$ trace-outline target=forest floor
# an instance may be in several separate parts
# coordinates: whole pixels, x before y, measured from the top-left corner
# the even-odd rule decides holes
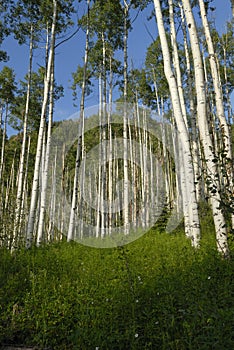
[[[128,349],[177,350],[234,350],[234,241],[230,237],[231,259],[225,260],[217,254],[213,230],[207,226],[204,230],[200,250],[194,250],[182,232],[171,234],[152,230],[136,241],[122,247],[107,249],[97,249],[83,246],[77,243],[57,243],[26,251],[22,249],[12,254],[1,248],[0,255],[0,344],[9,346],[1,349],[24,350],[32,349],[65,350],[124,350]],[[19,344],[25,344],[25,348],[13,348]]]

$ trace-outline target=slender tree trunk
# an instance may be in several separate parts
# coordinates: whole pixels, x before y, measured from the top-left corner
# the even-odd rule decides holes
[[[225,156],[224,162],[229,180],[228,182],[230,186],[230,192],[233,193],[233,171],[232,148],[231,141],[228,124],[225,115],[222,89],[219,72],[219,65],[217,57],[215,52],[208,21],[204,2],[203,0],[199,0],[199,3],[202,21],[208,49],[210,66],[211,68],[211,73],[213,82],[216,111],[218,120],[219,120],[222,137],[222,143],[224,146]],[[233,230],[234,228],[234,213],[232,218]]]
[[[200,193],[200,183],[199,179],[200,175],[199,170],[200,161],[199,148],[199,143],[197,143],[199,136],[197,132],[194,101],[193,96],[193,88],[191,72],[191,68],[190,57],[187,39],[187,34],[184,15],[183,8],[181,4],[180,5],[182,25],[183,38],[184,42],[184,47],[186,62],[186,71],[188,83],[189,95],[190,118],[191,120],[191,147],[193,160],[194,172],[196,187],[196,192],[197,200],[199,203]]]
[[[43,238],[44,220],[45,216],[46,204],[46,198],[48,179],[49,163],[51,140],[52,127],[53,119],[54,97],[54,56],[53,59],[51,71],[50,88],[50,92],[49,97],[50,95],[49,112],[49,117],[47,135],[47,140],[45,150],[45,161],[42,167],[42,184],[41,197],[39,215],[39,220],[37,236],[37,246],[40,246],[41,243]]]
[[[74,228],[75,224],[76,212],[78,203],[77,203],[79,187],[78,179],[79,169],[81,161],[82,151],[83,134],[84,116],[84,112],[85,92],[86,84],[87,66],[88,62],[89,42],[89,8],[90,0],[87,0],[87,24],[86,35],[85,54],[84,63],[83,76],[82,89],[80,107],[80,120],[79,125],[77,149],[76,158],[76,163],[74,181],[73,186],[72,203],[70,215],[69,226],[68,230],[67,241],[71,241],[73,238]]]
[[[158,91],[157,85],[156,78],[155,68],[152,68],[153,77],[153,81],[155,90],[156,103],[157,107],[157,112],[160,117],[161,114],[160,104],[159,100]]]
[[[57,13],[57,1],[53,0],[53,20],[51,30],[51,40],[47,68],[44,85],[44,92],[42,108],[41,113],[41,118],[38,137],[36,156],[34,171],[34,175],[33,182],[31,198],[30,210],[29,214],[27,230],[26,247],[30,248],[32,243],[33,237],[35,218],[37,204],[39,185],[40,168],[41,162],[43,141],[43,137],[45,129],[45,123],[46,111],[48,100],[49,89],[51,76],[52,65],[53,61],[56,31],[55,32],[56,27]]]
[[[4,161],[5,153],[6,135],[7,126],[8,114],[8,103],[6,103],[6,107],[4,123],[2,139],[1,152],[0,169],[0,185],[3,180]]]
[[[102,171],[101,167],[102,151],[102,120],[103,100],[103,96],[102,98],[103,92],[103,87],[101,74],[100,72],[99,79],[99,163],[98,167],[97,190],[98,195],[97,197],[97,201],[96,206],[97,204],[96,219],[96,238],[100,237],[99,236],[100,231],[101,215],[101,203],[102,205],[101,188],[102,182],[101,177]]]
[[[128,145],[127,136],[127,87],[128,81],[127,83],[128,75],[128,34],[127,23],[129,11],[129,6],[125,0],[124,3],[124,105],[123,128],[123,145],[124,151],[123,157],[124,163],[124,177],[123,200],[124,200],[123,207],[124,230],[124,234],[129,234],[129,208],[128,187],[128,150],[127,143]]]
[[[109,203],[108,208],[109,206],[108,213],[108,228],[109,234],[110,236],[112,232],[113,204],[113,154],[113,150],[112,129],[111,121],[112,115],[112,100],[113,84],[112,79],[113,81],[112,64],[112,56],[110,56],[110,83],[109,98],[108,119],[108,134],[109,142],[108,163],[108,199]]]
[[[103,86],[102,93],[102,112],[101,117],[102,115],[101,130],[101,152],[101,157],[100,161],[101,161],[103,165],[101,168],[101,237],[103,238],[105,234],[106,219],[105,208],[105,203],[107,187],[106,186],[107,181],[106,164],[107,157],[106,150],[106,124],[107,126],[106,120],[106,116],[107,112],[106,107],[107,89],[106,74],[106,44],[104,34],[102,31],[102,51],[103,55],[102,60],[102,88]]]
[[[215,157],[213,146],[210,136],[207,119],[206,100],[205,88],[204,73],[199,43],[198,35],[194,18],[189,0],[182,0],[182,2],[190,36],[191,46],[194,64],[195,76],[195,83],[197,99],[197,110],[198,124],[200,135],[200,137],[203,148],[206,161],[208,179],[210,183],[209,187],[209,191],[211,202],[216,233],[216,238],[218,251],[222,253],[225,256],[229,256],[229,250],[227,240],[227,231],[225,219],[222,211],[220,207],[221,200],[219,192],[219,185],[217,179],[218,170],[214,161]]]
[[[173,0],[168,0],[169,6],[169,17],[170,21],[171,39],[173,54],[173,61],[174,67],[176,74],[176,78],[181,107],[181,110],[183,114],[184,123],[185,123],[187,129],[188,129],[187,120],[186,109],[184,95],[182,81],[180,66],[178,49],[177,44],[176,31],[174,21],[174,15]]]
[[[192,239],[192,243],[195,247],[199,246],[200,236],[200,229],[198,213],[198,209],[196,197],[196,190],[194,182],[194,170],[193,170],[189,136],[183,116],[177,83],[171,67],[170,54],[165,31],[162,14],[160,2],[159,0],[154,0],[155,9],[159,33],[163,55],[164,63],[164,70],[169,86],[173,109],[174,115],[176,122],[182,146],[183,146],[185,164],[184,162],[184,169],[186,173],[187,183],[188,188],[190,188],[190,201],[188,210],[192,212],[192,222],[190,222],[190,231],[189,235]]]
[[[25,161],[26,148],[27,136],[28,116],[29,112],[30,92],[31,88],[32,63],[33,57],[33,33],[34,29],[32,24],[31,27],[30,41],[29,56],[29,60],[28,77],[27,90],[25,110],[24,118],[23,133],[23,138],[22,142],[20,159],[18,175],[18,182],[16,200],[16,204],[14,224],[13,239],[12,245],[12,249],[14,249],[17,244],[17,233],[19,229],[19,224],[21,220],[20,217],[22,201],[23,181]]]
[[[26,219],[28,204],[28,188],[27,190],[28,184],[28,166],[30,154],[31,139],[31,135],[29,133],[28,138],[28,140],[27,151],[25,169],[24,174],[23,188],[22,193],[21,207],[20,210],[21,212],[19,217],[20,221],[19,219],[18,230],[20,234],[24,223],[24,227],[26,223]],[[24,237],[23,238],[25,242],[25,229],[23,233]]]

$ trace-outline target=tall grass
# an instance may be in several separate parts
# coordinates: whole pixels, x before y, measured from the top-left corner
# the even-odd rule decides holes
[[[204,233],[201,248],[196,252],[182,233],[173,234],[159,233],[153,230],[140,239],[126,246],[112,249],[98,249],[86,247],[76,243],[59,243],[28,251],[20,250],[12,255],[6,250],[0,250],[0,344],[15,344],[36,345],[42,348],[63,350],[70,349],[123,349],[208,350],[208,349],[229,350],[234,349],[234,264],[232,259],[225,261],[217,254],[213,234],[208,232]]]

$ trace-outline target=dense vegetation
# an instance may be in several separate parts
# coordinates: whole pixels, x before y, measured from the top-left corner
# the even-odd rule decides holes
[[[18,47],[23,44],[29,58],[20,64],[22,71],[28,73],[19,81],[17,67],[5,50],[0,51],[0,346],[27,346],[45,350],[133,349],[172,350],[234,350],[234,174],[233,149],[234,125],[232,99],[234,88],[234,1],[230,1],[232,16],[223,33],[217,31],[212,0],[153,0],[6,0],[0,2],[0,44],[9,39]],[[75,43],[70,56],[75,56],[77,68],[69,73],[73,80],[69,81],[79,113],[69,120],[57,122],[60,98],[66,96],[66,86],[60,85],[58,58],[70,40]],[[129,55],[130,32],[138,26],[139,14],[149,24],[156,19],[157,29],[150,33],[152,44],[141,51],[146,55],[140,66]],[[98,96],[98,106],[87,108],[94,95]],[[19,134],[9,137],[8,126]],[[63,63],[71,68],[67,58]]]
[[[231,350],[234,346],[234,295],[233,260],[223,260],[216,251],[214,233],[211,229],[208,217],[205,217],[203,226],[204,232],[201,250],[194,250],[181,233],[167,234],[153,230],[137,241],[126,246],[112,249],[100,249],[90,248],[74,243],[60,243],[26,251],[21,249],[12,255],[6,250],[1,250],[0,259],[1,270],[0,309],[1,314],[0,344],[20,344],[35,345],[48,349],[169,349],[176,350],[202,349]],[[233,242],[230,242],[232,256],[234,251]]]

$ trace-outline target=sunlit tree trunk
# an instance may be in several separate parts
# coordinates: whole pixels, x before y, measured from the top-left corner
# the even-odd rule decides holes
[[[198,209],[196,197],[196,191],[194,181],[194,172],[192,164],[192,160],[190,148],[190,144],[188,131],[183,117],[183,113],[181,107],[181,103],[178,91],[177,83],[171,67],[171,62],[169,49],[165,30],[164,26],[163,19],[160,2],[159,0],[154,0],[155,9],[157,21],[158,28],[161,44],[164,62],[164,70],[166,78],[168,82],[169,87],[171,96],[174,115],[176,122],[184,154],[184,169],[186,176],[186,185],[190,190],[190,201],[189,206],[191,207],[186,209],[191,213],[192,220],[189,224],[189,230],[188,235],[192,238],[192,243],[195,247],[199,246],[200,236],[200,229],[198,213]],[[186,187],[184,190],[186,191]]]
[[[102,200],[101,193],[102,180],[101,176],[102,172],[101,162],[102,156],[102,116],[103,104],[102,106],[103,101],[102,94],[103,87],[101,75],[100,73],[99,80],[99,162],[97,172],[98,170],[97,187],[97,193],[98,195],[96,201],[97,199],[96,207],[97,205],[96,218],[96,238],[100,237],[99,236],[100,231],[101,215],[101,204]]]
[[[84,60],[83,77],[81,97],[80,106],[80,116],[77,147],[76,160],[75,173],[73,186],[72,203],[70,214],[69,226],[68,230],[67,241],[71,241],[73,238],[74,228],[76,216],[78,201],[78,194],[79,188],[78,177],[82,154],[83,133],[84,119],[84,112],[85,92],[86,84],[87,66],[88,62],[89,42],[89,8],[90,0],[87,0],[87,23],[86,34],[85,55]]]
[[[185,21],[183,9],[182,5],[180,4],[181,17],[182,23],[182,27],[184,47],[186,62],[186,71],[188,83],[189,99],[190,118],[191,122],[191,146],[193,161],[195,181],[196,187],[196,192],[197,200],[199,203],[200,195],[200,183],[199,179],[200,175],[199,171],[200,167],[200,163],[199,144],[198,139],[199,137],[196,125],[195,109],[193,95],[193,87],[191,70],[191,66],[189,50],[187,38],[186,24]]]
[[[24,175],[23,187],[22,194],[21,207],[20,209],[21,211],[19,219],[19,223],[18,227],[19,233],[23,234],[23,238],[25,241],[25,230],[22,229],[26,226],[26,218],[28,211],[28,173],[30,152],[31,140],[31,136],[29,133],[28,138],[27,151],[25,168]]]
[[[214,223],[215,225],[217,246],[218,250],[225,256],[229,256],[229,250],[227,240],[227,229],[225,219],[221,208],[220,207],[221,200],[219,190],[219,184],[217,180],[218,170],[215,161],[214,163],[215,156],[211,139],[207,120],[206,99],[205,89],[204,72],[201,55],[197,30],[195,21],[189,0],[182,0],[182,2],[190,36],[191,48],[193,57],[195,76],[195,82],[197,101],[197,115],[200,137],[204,152],[207,168],[207,174],[209,183],[209,191],[213,214]]]
[[[110,236],[112,232],[113,204],[113,155],[113,148],[112,129],[111,121],[112,109],[112,97],[110,97],[110,102],[108,112],[108,127],[109,143],[108,162],[108,202],[109,200],[108,208],[109,206],[108,213],[108,222],[109,234]]]
[[[176,78],[181,107],[181,112],[182,110],[184,122],[187,129],[187,123],[186,108],[185,104],[183,88],[182,81],[180,66],[178,49],[177,44],[176,30],[174,20],[174,15],[173,0],[169,0],[168,2],[169,6],[169,12],[170,28],[171,34],[170,32],[171,37],[171,41],[173,53],[173,63],[176,74]]]
[[[57,13],[57,1],[53,0],[53,18],[51,30],[51,40],[47,67],[45,79],[44,84],[44,93],[41,114],[41,118],[39,130],[38,134],[38,138],[36,156],[34,171],[34,175],[32,189],[30,209],[28,221],[26,243],[26,247],[30,248],[32,243],[33,237],[35,218],[37,204],[39,185],[40,170],[41,162],[43,141],[43,137],[45,130],[45,123],[46,111],[48,100],[49,89],[51,76],[52,65],[53,61],[56,31],[55,32],[56,27]]]
[[[129,234],[129,209],[128,186],[128,157],[127,126],[127,90],[128,68],[128,34],[127,23],[129,10],[129,6],[125,0],[124,2],[124,105],[123,128],[123,155],[124,165],[123,163],[124,171],[124,176],[123,199],[124,200],[123,207],[124,230],[124,234]]]
[[[8,209],[9,213],[11,211],[9,205],[10,200],[14,193],[14,183],[15,183],[14,179],[14,175],[15,161],[16,149],[15,149],[11,167],[10,175],[7,179],[7,183],[5,196],[5,200],[4,207],[6,212]]]
[[[102,119],[101,124],[101,157],[99,161],[101,161],[103,165],[101,168],[101,238],[103,238],[105,234],[106,221],[105,206],[106,194],[107,188],[106,183],[107,185],[106,159],[107,160],[106,146],[105,141],[106,143],[107,111],[106,107],[107,92],[106,69],[106,44],[104,34],[102,31],[102,88],[102,111],[101,115]]]
[[[54,97],[54,57],[53,59],[51,72],[50,85],[50,91],[49,98],[50,96],[49,107],[49,116],[47,132],[47,137],[45,151],[45,161],[43,165],[42,163],[42,180],[41,197],[39,215],[39,219],[37,237],[37,246],[40,246],[41,243],[43,238],[44,222],[45,213],[46,207],[46,199],[48,179],[49,163],[50,152],[51,140],[52,127],[53,119]]]
[[[13,237],[12,248],[13,250],[17,245],[17,234],[19,230],[19,225],[21,221],[20,215],[21,211],[22,202],[23,180],[24,175],[25,157],[26,153],[27,131],[28,124],[29,104],[30,100],[31,80],[32,71],[33,49],[33,25],[31,25],[30,39],[29,58],[28,80],[27,85],[27,89],[25,109],[24,117],[23,132],[23,138],[22,142],[20,160],[18,174],[18,179],[16,199],[16,205],[14,223]]]
[[[202,21],[206,40],[209,55],[209,59],[211,70],[211,74],[213,82],[215,102],[216,108],[217,117],[219,121],[222,138],[222,144],[224,145],[225,155],[224,163],[225,163],[229,181],[231,193],[233,192],[233,172],[232,149],[231,140],[227,121],[225,115],[223,97],[222,89],[219,72],[219,65],[217,57],[214,48],[213,41],[211,35],[208,21],[204,2],[203,0],[199,0],[199,3]],[[232,214],[232,224],[234,229],[234,214]]]

